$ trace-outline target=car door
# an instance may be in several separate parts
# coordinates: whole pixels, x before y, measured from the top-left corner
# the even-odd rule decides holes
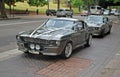
[[[81,42],[82,44],[86,41],[87,37],[87,33],[88,35],[87,30],[88,29],[85,23],[86,22],[80,21],[82,22],[82,26],[83,26],[81,30],[82,39]]]
[[[78,44],[81,45],[84,43],[85,39],[85,30],[84,23],[81,21],[79,21],[77,27],[78,25],[78,34],[79,32],[78,40]]]
[[[74,33],[72,34],[73,46],[75,47],[79,47],[81,42],[82,38],[79,38],[82,36],[81,31],[81,27],[82,27],[78,21],[76,22],[74,23],[76,23],[74,27],[73,26]]]
[[[104,21],[105,27],[105,32],[106,34],[109,30],[110,26],[109,27],[109,22],[107,17],[104,17]]]

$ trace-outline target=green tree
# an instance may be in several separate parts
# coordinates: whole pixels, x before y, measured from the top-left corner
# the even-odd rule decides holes
[[[83,0],[73,0],[72,3],[72,4],[74,7],[78,7],[79,13],[80,11],[80,7],[84,5],[84,4]]]
[[[11,6],[11,4],[16,2],[21,1],[23,2],[25,0],[0,0],[0,17],[3,18],[8,18],[6,12],[5,7],[5,3],[9,6]]]
[[[43,6],[47,4],[48,3],[47,0],[29,0],[27,1],[30,6],[34,6],[38,7],[39,6]]]
[[[120,0],[114,0],[114,3],[120,2]]]
[[[3,18],[7,18],[7,16],[5,11],[5,7],[4,0],[0,0],[0,17]]]
[[[13,3],[20,2],[24,2],[26,0],[5,0],[5,2],[8,6],[9,5],[13,2]]]

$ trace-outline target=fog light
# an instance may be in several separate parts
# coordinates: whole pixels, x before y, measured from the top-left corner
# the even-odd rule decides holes
[[[40,50],[40,45],[36,45],[36,50]]]
[[[30,44],[30,48],[33,49],[35,48],[35,45],[34,44]]]

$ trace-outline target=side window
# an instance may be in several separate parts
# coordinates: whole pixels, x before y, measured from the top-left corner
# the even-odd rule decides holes
[[[103,18],[103,22],[105,23],[106,22],[106,18]]]
[[[74,30],[79,31],[83,29],[84,29],[84,23],[82,21],[78,21],[77,20],[76,25],[77,26],[73,27]]]
[[[85,23],[82,21],[81,20],[82,24],[82,29],[83,29],[87,28],[85,27]]]
[[[106,17],[102,19],[105,21],[103,22],[108,22],[108,18]]]
[[[109,21],[109,20],[106,16],[106,20]]]
[[[88,27],[86,23],[84,21],[84,28],[87,29]]]
[[[77,26],[79,29],[80,31],[83,27],[83,25],[81,21],[79,21]]]

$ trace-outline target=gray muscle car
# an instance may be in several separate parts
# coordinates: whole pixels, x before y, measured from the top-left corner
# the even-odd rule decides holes
[[[40,53],[44,55],[51,55],[49,56],[61,55],[65,58],[69,58],[71,56],[72,50],[80,46],[90,46],[91,41],[92,37],[90,33],[89,34],[88,29],[86,23],[83,23],[85,22],[77,19],[69,18],[52,18],[50,19],[49,19],[39,27],[37,29],[26,32],[21,32],[17,35],[16,36],[17,41],[18,49],[26,53]]]
[[[93,34],[91,35],[97,36],[101,36],[102,37],[106,34],[110,34],[112,26],[112,21],[108,19],[108,17],[103,16],[89,15],[90,16],[86,17],[85,21],[87,24],[89,28],[89,31]]]

